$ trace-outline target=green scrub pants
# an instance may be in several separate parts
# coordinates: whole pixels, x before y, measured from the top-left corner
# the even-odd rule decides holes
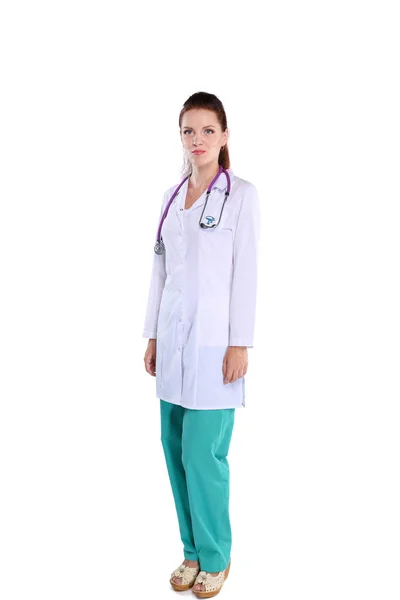
[[[160,399],[161,425],[161,440],[164,452],[175,504],[185,559],[199,561],[201,570],[212,572],[222,571],[229,565],[232,539],[229,513],[229,467],[227,458],[234,422],[235,408],[206,410],[190,409]]]

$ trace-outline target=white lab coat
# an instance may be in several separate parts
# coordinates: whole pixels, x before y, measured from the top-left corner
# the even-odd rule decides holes
[[[156,255],[153,250],[156,234],[150,248],[154,255],[143,337],[156,339],[156,397],[192,409],[219,409],[245,406],[245,377],[240,378],[231,383],[224,384],[222,366],[228,346],[242,346],[253,347],[257,284],[257,260],[260,229],[260,208],[257,190],[253,184],[236,176],[228,169],[231,179],[231,191],[225,204],[220,223],[214,230],[203,229],[198,225],[206,199],[205,191],[188,210],[184,209],[188,180],[183,185],[170,207],[161,232],[165,248],[164,255]],[[205,217],[211,215],[218,221],[227,186],[226,177],[222,171],[211,191],[202,222],[207,223]],[[179,184],[175,184],[165,192],[156,231],[168,201]]]

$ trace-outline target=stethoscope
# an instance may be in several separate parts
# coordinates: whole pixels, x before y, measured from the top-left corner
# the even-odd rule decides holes
[[[219,224],[223,211],[225,203],[229,195],[231,185],[229,172],[220,165],[218,172],[215,177],[209,185],[207,189],[206,200],[199,222],[200,227],[204,229],[213,229]],[[206,217],[209,222],[206,224],[201,222],[204,212],[206,208],[210,192],[212,187],[222,172],[224,172],[227,180],[227,191],[225,191],[225,196],[219,219],[217,223],[212,223],[216,219],[213,217]],[[163,223],[168,213],[169,208],[174,199],[177,195],[181,187],[190,176],[190,174],[182,180],[182,181],[174,192],[165,209],[158,228],[157,235],[157,240],[154,248],[154,252],[159,255],[162,255],[165,251],[165,247],[161,235],[161,231]]]

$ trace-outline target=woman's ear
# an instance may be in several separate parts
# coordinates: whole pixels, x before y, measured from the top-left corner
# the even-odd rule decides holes
[[[226,145],[229,140],[229,131],[228,129],[224,132],[223,145]]]

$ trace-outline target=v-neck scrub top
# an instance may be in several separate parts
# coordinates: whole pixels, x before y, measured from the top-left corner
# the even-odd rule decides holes
[[[231,189],[218,226],[214,229],[201,229],[199,222],[206,199],[205,191],[188,210],[184,208],[188,184],[187,180],[172,203],[162,227],[162,237],[166,252],[161,255],[154,254],[143,334],[143,338],[156,338],[156,397],[192,409],[238,408],[245,405],[245,376],[224,385],[222,366],[228,346],[253,346],[257,289],[258,247],[260,232],[260,207],[257,189],[252,183],[236,176],[228,169],[231,180]],[[211,191],[202,222],[207,223],[206,216],[214,216],[218,222],[228,182],[222,172]],[[165,191],[158,224],[170,199],[179,183]]]

